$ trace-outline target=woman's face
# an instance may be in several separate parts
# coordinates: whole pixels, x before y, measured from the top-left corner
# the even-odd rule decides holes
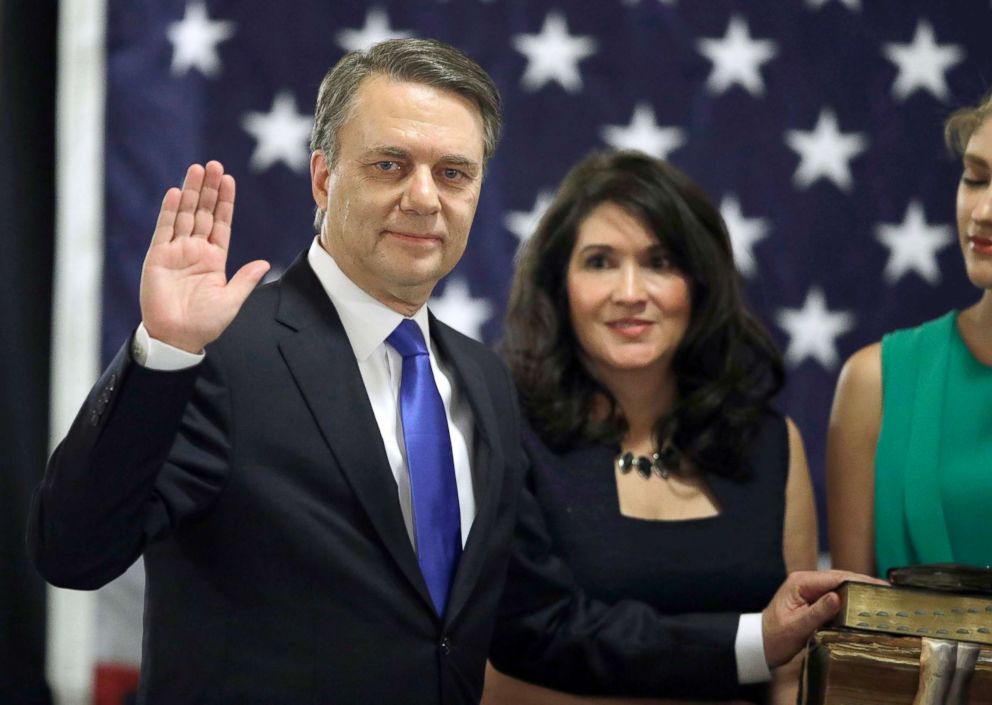
[[[644,223],[616,204],[607,202],[596,207],[580,224],[567,271],[567,288],[572,325],[587,360],[598,379],[607,384],[611,373],[639,370],[667,374],[676,349],[684,337],[691,315],[690,285],[688,277],[673,265],[667,252]]]
[[[964,167],[957,193],[957,221],[960,244],[963,250],[966,269],[969,278],[974,285],[983,289],[992,289],[992,120],[987,119],[972,135],[967,145],[963,159]]]

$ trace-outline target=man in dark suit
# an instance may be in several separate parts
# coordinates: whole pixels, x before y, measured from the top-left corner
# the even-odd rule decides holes
[[[737,677],[737,615],[711,622],[659,616],[637,604],[597,605],[575,595],[565,570],[529,539],[527,499],[517,411],[510,376],[494,354],[432,318],[425,305],[436,282],[454,267],[464,250],[488,160],[500,132],[499,96],[489,76],[466,56],[436,41],[398,39],[343,58],[322,82],[315,118],[311,172],[319,236],[278,281],[253,291],[269,265],[249,262],[227,281],[225,268],[234,200],[234,181],[217,162],[191,166],[182,187],[166,194],[142,273],[140,326],[97,383],[51,462],[33,505],[28,537],[36,565],[54,585],[94,589],[116,577],[143,553],[147,576],[140,703],[477,703],[484,669],[512,545],[521,571],[535,578],[536,611],[551,603],[564,618],[549,639],[549,669],[559,657],[574,660],[591,675],[580,687],[649,690],[681,676],[684,663],[667,658],[688,642],[699,646],[690,674],[702,689]],[[788,582],[764,615],[763,662],[780,663],[796,652],[812,628],[835,610],[838,575],[808,575]],[[610,665],[615,652],[631,655],[622,665]]]

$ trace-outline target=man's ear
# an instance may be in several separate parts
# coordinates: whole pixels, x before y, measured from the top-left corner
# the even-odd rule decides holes
[[[317,207],[322,211],[326,211],[328,203],[328,189],[329,169],[327,161],[324,154],[321,150],[314,150],[311,155],[310,160],[310,170],[312,194]]]

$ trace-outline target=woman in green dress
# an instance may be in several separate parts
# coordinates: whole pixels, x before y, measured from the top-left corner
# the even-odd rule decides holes
[[[962,158],[962,173],[957,192],[956,210],[958,235],[968,278],[982,293],[977,303],[961,311],[953,311],[915,328],[896,331],[854,354],[844,366],[839,379],[830,420],[827,462],[829,536],[834,567],[883,576],[889,567],[926,563],[952,562],[976,565],[992,564],[992,522],[988,521],[992,499],[992,118],[992,94],[976,106],[955,112],[944,127],[947,146]]]

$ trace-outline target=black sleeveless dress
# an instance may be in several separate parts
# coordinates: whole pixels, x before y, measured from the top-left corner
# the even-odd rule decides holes
[[[667,614],[711,612],[761,612],[786,576],[783,554],[783,527],[789,456],[787,429],[783,416],[767,414],[760,424],[745,458],[745,475],[742,480],[709,475],[705,478],[722,511],[717,517],[663,522],[620,515],[614,467],[618,447],[592,443],[561,454],[551,451],[531,430],[524,433],[524,444],[532,463],[532,488],[543,513],[552,548],[569,567],[586,596],[610,603],[625,599],[640,600]],[[738,697],[761,702],[765,688],[741,687]]]

